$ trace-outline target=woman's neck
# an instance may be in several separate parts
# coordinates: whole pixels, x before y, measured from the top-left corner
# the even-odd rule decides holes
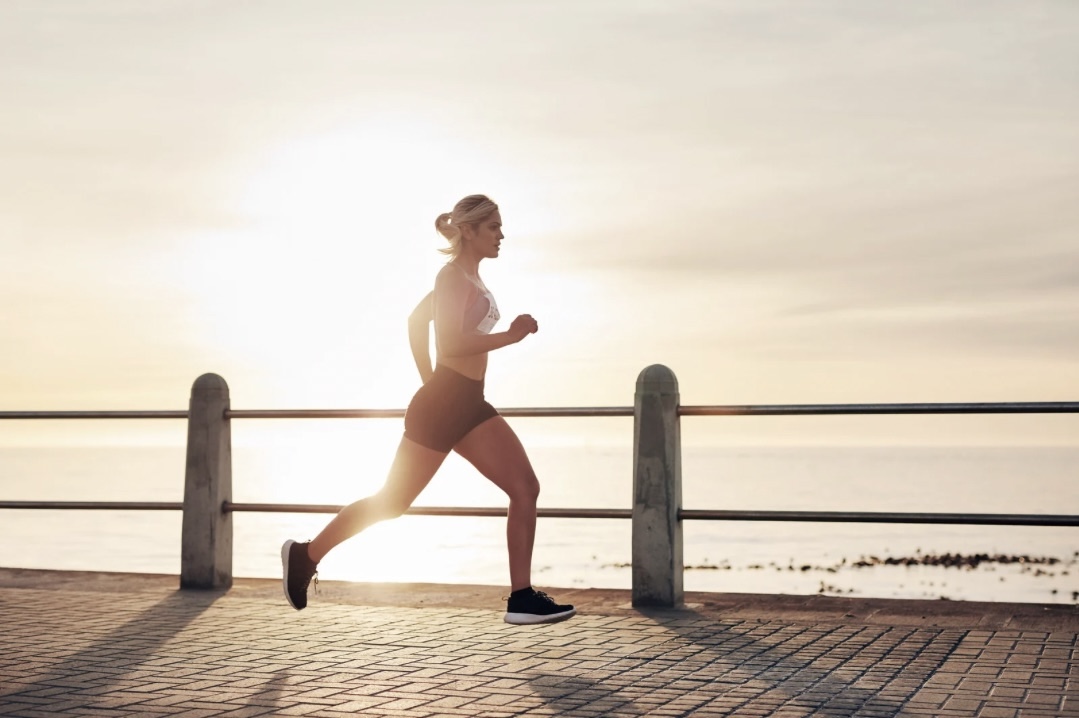
[[[472,257],[460,256],[453,260],[453,263],[468,276],[474,279],[478,279],[478,268],[479,260]]]

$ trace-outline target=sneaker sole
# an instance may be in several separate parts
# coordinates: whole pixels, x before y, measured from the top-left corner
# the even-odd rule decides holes
[[[546,615],[522,613],[513,613],[507,612],[504,617],[504,622],[515,625],[530,625],[560,622],[568,619],[575,615],[576,610],[575,608],[568,611]]]
[[[283,578],[282,583],[284,594],[290,606],[297,610],[302,610],[294,604],[289,594],[288,587],[288,576],[290,548],[296,542],[292,540],[286,540],[281,549],[282,569]]]

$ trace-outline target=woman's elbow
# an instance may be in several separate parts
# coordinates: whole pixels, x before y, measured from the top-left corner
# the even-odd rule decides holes
[[[422,313],[414,312],[408,317],[408,327],[410,334],[426,332],[431,321]]]

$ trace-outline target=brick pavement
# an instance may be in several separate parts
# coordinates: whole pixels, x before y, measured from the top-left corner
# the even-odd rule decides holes
[[[97,590],[0,585],[0,716],[258,716],[262,715],[371,716],[726,716],[951,716],[1020,717],[1079,716],[1079,622],[1067,611],[1042,625],[1028,619],[1026,628],[977,627],[985,621],[959,611],[933,622],[931,603],[921,607],[921,620],[875,620],[852,613],[813,617],[763,606],[755,618],[744,605],[737,610],[710,607],[643,613],[612,602],[597,604],[570,621],[549,626],[510,627],[495,608],[373,605],[316,597],[308,610],[296,613],[268,591],[182,592],[166,588]]]

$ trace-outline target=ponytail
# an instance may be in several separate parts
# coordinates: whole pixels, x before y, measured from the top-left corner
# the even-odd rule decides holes
[[[442,253],[455,257],[460,253],[462,237],[461,226],[467,224],[475,224],[482,221],[498,210],[498,206],[491,200],[484,195],[471,195],[464,198],[457,203],[451,213],[442,213],[435,219],[435,229],[450,243],[449,247],[438,249]]]

